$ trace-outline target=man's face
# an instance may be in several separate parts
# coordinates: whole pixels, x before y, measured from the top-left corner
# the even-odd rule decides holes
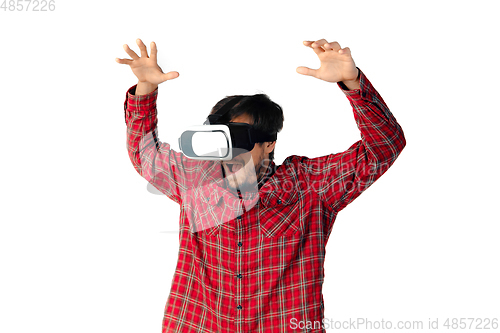
[[[267,160],[270,152],[274,149],[275,142],[271,143],[265,143],[261,146],[256,143],[251,151],[235,156],[231,161],[222,161],[222,165],[224,169],[229,186],[232,190],[236,190],[236,188],[245,189],[243,188],[255,189],[257,185],[257,179],[260,173],[265,172],[267,168],[268,162]],[[229,122],[252,124],[252,120],[249,115],[243,114],[234,118]]]

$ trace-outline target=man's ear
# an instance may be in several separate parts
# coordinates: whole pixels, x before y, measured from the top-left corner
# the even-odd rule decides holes
[[[267,153],[271,153],[274,150],[276,142],[277,141],[274,141],[270,142],[265,142],[264,145],[264,153],[269,154]]]

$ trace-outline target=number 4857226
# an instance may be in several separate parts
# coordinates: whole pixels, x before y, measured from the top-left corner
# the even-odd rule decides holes
[[[4,0],[1,4],[0,9],[12,11],[55,11],[55,0],[48,0],[50,1],[44,0]]]

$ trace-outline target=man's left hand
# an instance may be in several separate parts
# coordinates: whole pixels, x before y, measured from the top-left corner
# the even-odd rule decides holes
[[[320,60],[321,64],[320,69],[311,69],[307,67],[297,67],[296,71],[300,74],[312,76],[325,81],[334,83],[341,81],[347,84],[356,81],[358,74],[358,70],[355,65],[353,58],[352,60],[350,49],[346,47],[342,49],[338,42],[329,43],[324,39],[316,41],[303,41],[304,45],[312,48]]]

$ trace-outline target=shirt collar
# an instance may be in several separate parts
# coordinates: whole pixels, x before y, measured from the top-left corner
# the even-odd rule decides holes
[[[276,170],[276,166],[274,162],[275,161],[270,161],[270,163],[263,178],[258,182],[258,189],[260,190],[261,188],[266,182],[269,179],[273,176]]]

